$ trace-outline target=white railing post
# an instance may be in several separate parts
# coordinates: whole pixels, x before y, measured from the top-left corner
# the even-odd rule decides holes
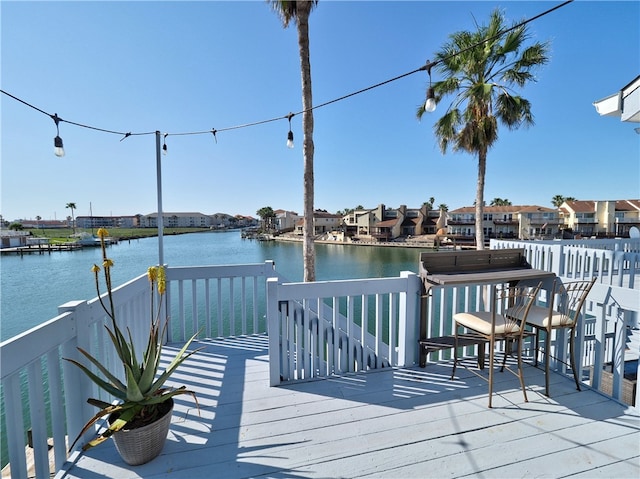
[[[402,271],[399,275],[407,280],[407,291],[400,293],[399,316],[398,343],[398,366],[404,367],[413,365],[417,363],[419,355],[418,342],[420,325],[419,304],[421,289],[421,281],[418,275],[409,271]],[[392,343],[389,348],[393,348]]]
[[[599,389],[601,382],[603,366],[605,362],[605,340],[607,327],[606,310],[610,297],[610,291],[604,300],[596,302],[600,311],[596,314],[595,331],[594,361],[592,367],[592,385]]]
[[[67,361],[63,361],[63,370],[65,397],[65,406],[67,421],[67,433],[69,437],[69,447],[80,432],[89,418],[93,416],[94,412],[86,401],[87,398],[92,397],[92,384],[80,369]],[[92,318],[90,318],[90,308],[87,301],[70,301],[58,307],[58,313],[73,312],[75,328],[75,342],[65,344],[62,349],[62,357],[83,361],[77,348],[81,347],[89,351],[90,341],[90,333]],[[73,450],[79,450],[82,444],[81,440],[75,445]],[[84,434],[87,438],[91,431]]]
[[[280,316],[278,304],[278,290],[279,280],[276,278],[268,278],[266,284],[267,319],[269,351],[269,370],[270,386],[275,386],[280,384],[281,356],[280,346],[281,342],[280,337]]]

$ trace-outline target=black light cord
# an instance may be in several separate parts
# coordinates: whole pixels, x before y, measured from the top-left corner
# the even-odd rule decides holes
[[[475,48],[484,43],[498,38],[511,31],[519,28],[573,2],[575,0],[568,0],[529,19],[523,21],[508,29],[498,32],[493,36],[434,62],[429,62],[414,70],[364,88],[298,112],[278,117],[224,128],[201,131],[174,133],[165,133],[164,136],[184,136],[188,135],[213,134],[217,144],[216,133],[256,126],[281,120],[290,120],[294,116],[333,104],[401,79],[422,71],[430,71],[432,67],[444,61]],[[83,128],[112,134],[123,135],[121,141],[131,136],[153,135],[157,131],[145,132],[124,132],[106,129],[62,119],[55,114],[53,115],[1,89],[0,92],[25,105],[53,119],[56,123],[63,122]]]

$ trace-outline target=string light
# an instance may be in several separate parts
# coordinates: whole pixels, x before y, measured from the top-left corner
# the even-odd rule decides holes
[[[426,112],[432,112],[436,110],[437,102],[436,102],[434,89],[431,84],[431,67],[434,65],[427,61],[427,70],[429,77],[429,87],[427,93],[427,99],[424,108]]]
[[[52,118],[56,126],[56,136],[54,139],[54,154],[58,157],[64,157],[65,153],[63,145],[63,141],[59,135],[59,123],[60,119],[56,112],[52,117]]]
[[[165,133],[163,137],[163,142],[162,151],[163,155],[167,156],[167,151],[166,138],[168,135],[168,133]]]
[[[287,138],[287,143],[286,143],[288,148],[293,149],[294,147],[294,140],[293,133],[291,129],[291,119],[292,119],[294,115],[293,113],[289,113],[287,117],[289,122],[289,130]]]
[[[430,83],[425,104],[425,111],[430,112],[435,111],[437,103],[434,90],[431,84],[431,78],[430,71],[432,67],[448,59],[475,48],[488,41],[498,38],[507,33],[523,26],[573,2],[575,0],[568,0],[535,16],[521,22],[509,28],[464,49],[451,54],[434,62],[428,62],[424,65],[414,70],[384,81],[320,104],[296,113],[290,113],[286,116],[268,119],[221,129],[182,133],[165,133],[162,149],[163,154],[167,155],[166,137],[170,135],[183,135],[212,134],[217,144],[217,132],[226,131],[255,126],[285,119],[289,120],[289,130],[287,138],[287,146],[293,149],[293,133],[291,129],[291,120],[293,116],[317,109],[346,99],[409,76],[421,71],[427,71],[430,78]],[[120,141],[132,136],[155,135],[156,131],[133,133],[104,129],[93,126],[61,119],[56,114],[52,115],[1,89],[0,92],[31,108],[52,118],[56,124],[57,132],[54,142],[56,156],[62,157],[65,153],[62,140],[59,135],[58,122],[65,122],[80,127],[113,134],[124,135]]]

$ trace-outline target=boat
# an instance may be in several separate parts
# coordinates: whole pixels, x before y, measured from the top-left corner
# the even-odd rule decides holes
[[[78,238],[76,243],[84,247],[98,247],[101,245],[100,238],[94,234],[90,234],[86,232],[82,232],[75,235],[74,236]],[[104,242],[107,244],[109,242]]]

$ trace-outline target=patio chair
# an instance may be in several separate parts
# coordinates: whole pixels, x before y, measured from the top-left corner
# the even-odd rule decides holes
[[[489,342],[489,370],[488,374],[489,396],[488,408],[492,408],[492,402],[494,371],[494,361],[496,346],[496,342],[505,341],[501,372],[505,370],[507,356],[513,342],[517,344],[517,372],[507,367],[506,369],[519,378],[525,401],[528,402],[522,367],[522,351],[523,333],[525,329],[523,320],[525,320],[541,286],[540,282],[536,287],[520,286],[501,287],[493,285],[491,291],[490,311],[468,312],[457,313],[453,316],[455,332],[454,337],[454,362],[451,380],[454,378],[458,361],[458,332],[461,327],[466,328],[469,333],[477,335]],[[488,379],[477,373],[482,379]]]
[[[578,378],[578,370],[575,358],[575,332],[583,305],[597,278],[589,280],[574,281],[562,283],[559,279],[554,280],[553,294],[548,300],[548,306],[532,306],[525,322],[535,330],[535,366],[538,362],[540,333],[545,332],[544,352],[545,370],[545,393],[549,398],[549,375],[551,351],[551,339],[553,330],[564,329],[569,330],[569,349],[570,363],[577,389],[580,392],[580,382]],[[563,358],[553,357],[562,363],[567,364]],[[556,351],[559,345],[556,340]]]

